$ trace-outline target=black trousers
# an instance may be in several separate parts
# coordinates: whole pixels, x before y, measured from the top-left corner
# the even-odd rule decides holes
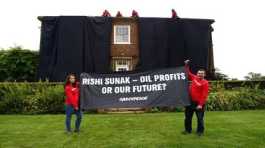
[[[204,131],[204,118],[205,106],[202,107],[202,109],[196,109],[197,105],[196,103],[192,102],[190,106],[185,107],[185,130],[190,133],[191,133],[192,129],[192,118],[195,111],[197,118],[197,133],[203,133]]]

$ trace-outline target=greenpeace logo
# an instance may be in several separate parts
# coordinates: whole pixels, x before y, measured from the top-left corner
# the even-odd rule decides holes
[[[145,97],[127,97],[119,98],[120,103],[121,102],[130,101],[144,101],[148,99],[148,96],[143,96]]]

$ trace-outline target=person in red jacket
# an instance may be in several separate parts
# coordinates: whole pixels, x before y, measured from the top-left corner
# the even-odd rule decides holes
[[[188,74],[188,77],[191,82],[190,86],[189,87],[189,92],[191,99],[191,105],[185,107],[185,132],[184,130],[183,134],[190,134],[192,131],[192,117],[195,111],[197,118],[197,132],[198,136],[201,136],[204,132],[204,118],[205,104],[208,96],[209,86],[208,81],[205,79],[206,73],[204,69],[200,69],[198,70],[196,75],[192,74],[189,69],[189,60],[186,60],[185,63],[185,67]]]
[[[79,83],[80,82],[76,81],[76,78],[74,74],[69,74],[66,79],[66,82],[64,88],[66,97],[65,101],[66,117],[66,122],[65,120],[66,126],[66,130],[69,134],[71,131],[71,119],[72,113],[75,113],[76,117],[75,125],[75,129],[74,132],[78,132],[80,131],[80,127],[82,116],[81,109],[80,111],[79,104]]]

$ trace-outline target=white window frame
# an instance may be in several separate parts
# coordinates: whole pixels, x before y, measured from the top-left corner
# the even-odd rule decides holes
[[[114,44],[131,44],[130,39],[130,34],[131,28],[130,30],[130,25],[114,25]],[[128,29],[128,41],[126,42],[117,42],[116,39],[116,28],[118,27],[127,27]]]
[[[129,71],[129,65],[116,65],[116,67],[115,71],[122,71],[120,70],[118,69],[126,69],[123,71]]]
[[[115,71],[119,71],[119,68],[126,69],[126,71],[129,71],[130,67],[129,69],[129,61],[123,60],[125,61],[121,61],[117,60],[116,62],[115,60]],[[122,62],[122,64],[118,63],[121,62]]]

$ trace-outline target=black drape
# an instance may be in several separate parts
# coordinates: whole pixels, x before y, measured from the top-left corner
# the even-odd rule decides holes
[[[168,66],[170,67],[183,66],[183,62],[186,58],[187,60],[187,53],[185,49],[184,31],[183,26],[183,20],[181,19],[168,19],[168,48],[169,52],[168,59]]]
[[[74,73],[79,74],[82,72],[84,64],[82,60],[88,56],[87,59],[88,60],[92,61],[91,57],[88,57],[92,55],[90,54],[87,55],[82,53],[87,50],[90,51],[89,48],[89,43],[87,46],[88,37],[85,35],[88,30],[87,31],[86,22],[86,17],[82,16],[61,16],[63,17],[59,17],[58,23],[58,27],[56,33],[56,39],[55,37],[56,43],[54,49],[57,52],[53,55],[55,60],[53,64],[54,64],[54,68],[52,72],[50,77],[51,81],[64,81],[65,78],[68,73]],[[89,70],[92,70],[92,66],[88,65]],[[88,63],[92,64],[92,62]]]
[[[112,18],[106,17],[89,17],[88,21],[89,25],[88,26],[90,34],[88,32],[90,44],[92,45],[91,49],[92,49],[93,64],[94,68],[93,71],[96,73],[105,73],[110,72],[111,68],[110,63],[110,53],[112,25]]]
[[[53,49],[55,44],[55,36],[57,27],[57,23],[58,17],[48,17],[40,18],[40,17],[38,18],[42,21],[41,28],[40,47],[39,57],[38,76],[38,78],[43,79],[48,78],[50,75],[53,68],[53,64],[52,64],[54,60],[53,57],[54,57],[53,55],[55,54]]]
[[[67,16],[62,16],[58,17],[48,17],[38,18],[42,21],[40,51],[40,61],[38,74],[38,78],[43,79],[47,78],[51,81],[63,81],[68,73],[75,73],[79,78],[80,72],[95,73],[106,73],[110,71],[110,52],[112,25],[112,18],[108,17]],[[203,68],[209,71],[214,68],[209,69],[209,67],[213,67],[212,43],[211,34],[212,30],[211,25],[214,20],[202,19],[188,19],[182,18],[178,19],[166,18],[149,18],[145,17],[138,19],[139,31],[139,47],[140,53],[139,58],[139,62],[137,66],[137,70],[144,71],[154,69],[181,66],[186,58],[191,60],[191,71],[196,72],[199,68]]]
[[[138,19],[139,23],[139,50],[140,48],[139,62],[140,62],[137,68],[138,69],[145,71],[145,70],[149,70],[157,68],[164,68],[168,66],[168,42],[167,44],[168,38],[167,23],[167,19],[161,18],[140,18]]]
[[[187,58],[191,60],[191,71],[195,73],[198,69],[202,68],[207,70],[208,72],[209,62],[210,56],[212,56],[209,52],[209,51],[212,47],[212,42],[211,35],[212,29],[211,25],[213,22],[212,20],[194,19],[184,19],[183,22],[183,28],[185,44],[185,50],[187,53]]]
[[[110,52],[110,44],[112,23],[111,18],[105,17],[97,17],[75,16],[59,16],[56,20],[52,28],[53,36],[49,36],[49,40],[45,40],[45,38],[41,38],[42,42],[44,42],[40,47],[41,55],[41,59],[47,59],[40,61],[38,77],[42,79],[48,78],[51,81],[63,81],[68,73],[75,73],[79,77],[80,73],[85,72],[109,72],[110,63]],[[46,53],[49,52],[47,56],[41,53]],[[47,25],[41,27],[46,29]],[[42,32],[42,34],[47,34],[47,32]],[[43,21],[42,25],[47,22]]]
[[[138,68],[140,70],[147,70],[159,68],[172,67],[180,66],[184,64],[185,59],[191,59],[191,68],[193,72],[197,71],[200,67],[201,68],[207,69],[209,60],[209,49],[212,45],[211,40],[211,25],[213,22],[212,20],[194,19],[182,19],[160,18],[139,18],[139,38],[140,58]]]

